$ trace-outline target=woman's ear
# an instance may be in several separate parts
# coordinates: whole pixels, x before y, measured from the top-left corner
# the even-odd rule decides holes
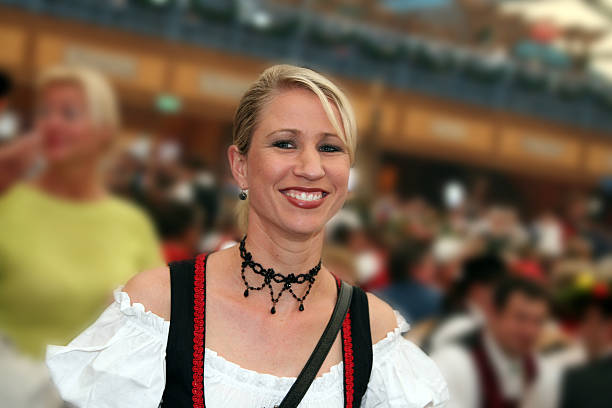
[[[227,154],[230,167],[232,174],[238,185],[242,189],[248,189],[247,176],[247,170],[246,155],[241,153],[236,145],[233,144],[228,147]]]

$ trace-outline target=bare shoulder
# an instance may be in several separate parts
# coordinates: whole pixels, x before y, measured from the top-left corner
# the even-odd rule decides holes
[[[166,320],[170,320],[170,312],[171,308],[170,299],[170,274],[168,266],[162,266],[160,267],[144,271],[139,273],[130,279],[126,284],[123,289],[130,297],[132,304],[137,303],[142,303],[146,311],[150,311]]]
[[[371,293],[367,292],[369,311],[371,334],[373,344],[385,338],[388,332],[393,331],[397,326],[397,320],[394,312],[390,305]]]

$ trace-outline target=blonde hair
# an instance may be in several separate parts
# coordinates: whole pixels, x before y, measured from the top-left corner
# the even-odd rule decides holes
[[[120,124],[120,117],[118,105],[115,93],[112,87],[106,78],[96,70],[82,66],[63,65],[50,68],[42,72],[37,81],[36,86],[36,90],[38,94],[49,87],[54,85],[63,84],[75,85],[81,89],[85,95],[88,111],[93,122],[97,126],[108,127],[113,134],[119,130]]]
[[[233,142],[241,153],[247,155],[254,131],[259,122],[262,109],[271,99],[281,91],[296,88],[306,89],[312,92],[318,97],[327,116],[338,135],[345,144],[349,155],[351,168],[354,164],[357,141],[357,132],[356,121],[353,109],[347,97],[339,87],[322,75],[310,69],[286,64],[281,64],[268,67],[243,95],[234,115],[233,130]],[[244,201],[240,201],[236,209],[239,227],[245,232],[248,221],[248,198]],[[337,120],[332,107],[332,102],[339,112],[341,124]]]

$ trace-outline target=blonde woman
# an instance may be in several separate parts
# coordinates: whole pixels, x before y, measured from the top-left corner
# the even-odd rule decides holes
[[[21,151],[13,159],[18,161],[27,156],[36,155],[44,159],[45,165],[41,173],[27,180],[16,176],[0,196],[0,331],[13,341],[21,352],[43,359],[46,344],[67,342],[92,323],[108,304],[110,291],[118,285],[144,269],[148,269],[164,264],[151,223],[137,208],[110,195],[103,184],[100,169],[102,161],[108,152],[119,127],[119,113],[113,92],[107,81],[95,71],[76,67],[56,67],[42,73],[36,87],[36,112],[33,135],[27,136],[28,152]],[[9,143],[1,149],[14,149]]]
[[[247,232],[238,245],[200,255],[195,260],[173,263],[166,267],[143,272],[115,291],[115,301],[90,328],[65,347],[49,346],[47,362],[63,397],[79,406],[148,407],[207,407],[211,408],[278,407],[443,407],[448,398],[447,387],[436,366],[423,352],[400,335],[407,328],[404,319],[379,299],[354,287],[347,315],[342,314],[342,327],[332,338],[314,379],[299,399],[287,404],[284,400],[314,349],[343,298],[345,287],[321,261],[325,224],[344,204],[350,167],[354,164],[356,141],[355,117],[347,98],[330,80],[310,70],[288,65],[278,65],[267,69],[243,95],[234,118],[234,142],[227,150],[231,171],[241,190]]]

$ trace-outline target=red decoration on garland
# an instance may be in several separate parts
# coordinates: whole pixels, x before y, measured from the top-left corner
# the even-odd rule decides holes
[[[530,27],[530,37],[535,41],[544,44],[549,44],[555,40],[561,35],[561,31],[557,25],[553,21],[547,20],[543,20],[538,22],[537,22]]]
[[[592,292],[595,297],[599,299],[603,299],[607,298],[610,294],[610,289],[608,285],[604,282],[599,282],[593,287]]]

